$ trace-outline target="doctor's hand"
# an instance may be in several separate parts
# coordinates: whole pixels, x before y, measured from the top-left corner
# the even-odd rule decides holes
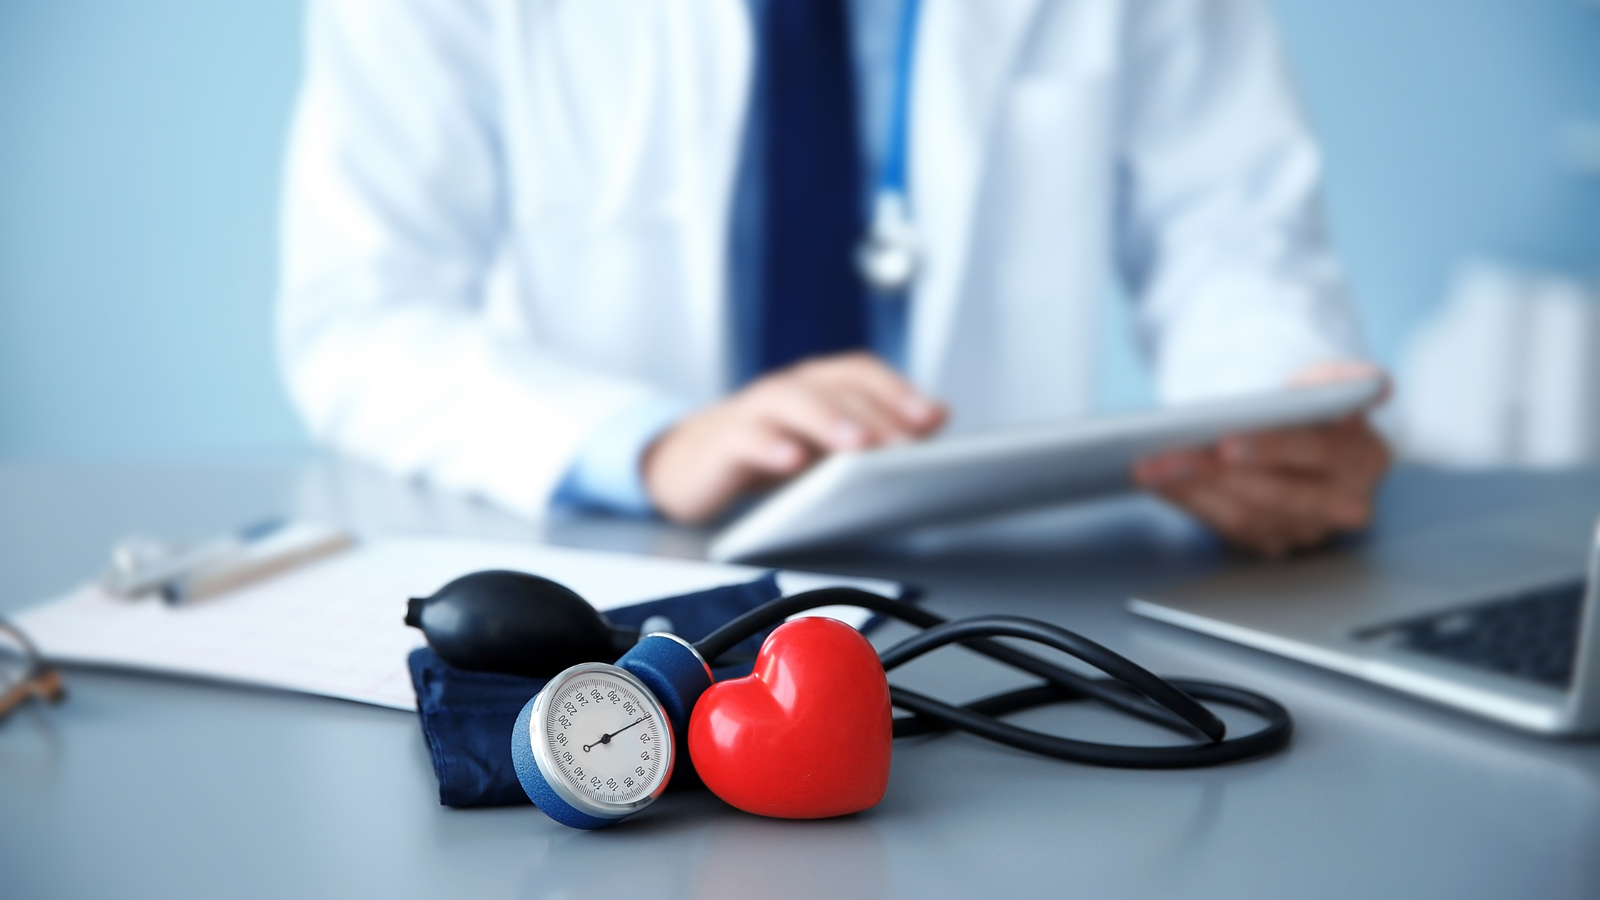
[[[680,421],[648,448],[641,463],[646,490],[659,512],[676,521],[695,524],[713,518],[744,494],[773,486],[798,474],[831,453],[910,441],[933,434],[948,418],[945,407],[922,394],[883,361],[863,351],[808,360],[760,378],[737,393]]]
[[[1319,545],[1338,533],[1357,530],[1369,524],[1373,511],[1373,495],[1392,459],[1387,445],[1369,423],[1364,413],[1333,422],[1227,438],[1209,449],[1175,451],[1141,461],[1133,470],[1136,483],[1195,515],[1235,546],[1270,558]],[[1375,370],[1362,364],[1316,367],[1294,380],[1302,384],[1373,375]]]
[[[918,439],[936,431],[948,417],[944,406],[920,393],[891,368],[872,355],[858,352],[809,360],[762,377],[730,397],[681,420],[648,448],[641,463],[646,489],[657,509],[670,519],[691,524],[714,518],[742,495],[775,485],[798,474],[828,454]]]

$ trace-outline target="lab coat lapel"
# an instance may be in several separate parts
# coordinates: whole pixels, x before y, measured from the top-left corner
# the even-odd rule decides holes
[[[747,0],[704,0],[679,6],[681,14],[667,16],[670,82],[668,101],[674,105],[673,158],[679,162],[685,192],[679,212],[684,225],[687,309],[696,345],[686,357],[697,361],[694,376],[706,400],[717,395],[729,384],[728,326],[727,231],[753,69],[754,35]]]
[[[910,172],[912,202],[927,263],[916,290],[909,340],[909,367],[913,379],[926,389],[937,390],[959,311],[981,200],[986,158],[996,111],[1042,0],[925,0],[918,35],[912,105]]]

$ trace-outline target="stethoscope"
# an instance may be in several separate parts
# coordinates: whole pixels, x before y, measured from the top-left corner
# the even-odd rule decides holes
[[[802,612],[837,605],[861,607],[923,630],[877,654],[885,672],[954,643],[1041,679],[1039,683],[956,706],[905,687],[889,685],[890,703],[911,715],[893,718],[893,738],[959,730],[1027,752],[1088,765],[1144,769],[1201,768],[1270,754],[1286,746],[1293,728],[1289,712],[1275,700],[1245,689],[1203,681],[1161,678],[1096,642],[1050,623],[1005,614],[948,620],[910,602],[848,587],[816,590],[768,601],[693,642],[666,631],[644,634],[614,625],[575,593],[553,581],[522,573],[499,571],[464,575],[429,598],[412,599],[405,621],[423,630],[437,655],[455,667],[550,678],[546,685],[524,708],[511,735],[512,758],[525,791],[539,808],[561,823],[582,828],[602,828],[637,812],[659,797],[684,753],[683,741],[697,699],[712,685],[711,667],[738,644]],[[1091,700],[1191,740],[1179,745],[1129,746],[1069,739],[1003,721],[1000,716],[1048,704]],[[1109,677],[1087,677],[995,639],[1014,639],[1046,646],[1084,661]],[[1230,738],[1224,723],[1201,700],[1247,710],[1265,721],[1263,728]],[[614,740],[627,745],[628,764],[618,771],[586,769],[601,744],[609,755]]]
[[[885,299],[900,298],[910,288],[921,266],[919,244],[910,208],[907,169],[909,119],[916,31],[920,12],[920,0],[904,0],[895,56],[895,79],[892,93],[888,134],[876,179],[867,233],[857,248],[856,261],[859,272],[876,297]]]

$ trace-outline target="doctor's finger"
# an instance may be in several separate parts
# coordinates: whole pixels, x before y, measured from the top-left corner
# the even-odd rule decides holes
[[[851,420],[862,427],[866,433],[866,447],[909,440],[917,435],[905,426],[894,412],[886,408],[872,396],[844,385],[829,393],[829,399]]]
[[[1144,458],[1136,462],[1132,470],[1133,478],[1139,486],[1151,489],[1188,482],[1195,482],[1214,477],[1218,467],[1215,458],[1215,453],[1205,449],[1179,449]]]
[[[1229,543],[1252,552],[1274,557],[1322,543],[1337,530],[1334,524],[1315,512],[1315,506],[1285,503],[1275,494],[1254,495],[1241,489],[1237,481],[1219,476],[1158,489],[1160,495],[1194,515],[1214,530]]]
[[[1341,442],[1338,434],[1323,426],[1309,427],[1231,436],[1222,440],[1218,447],[1218,456],[1231,467],[1279,468],[1312,471],[1327,471],[1338,465]]]
[[[740,430],[730,441],[732,455],[743,472],[746,483],[740,485],[740,491],[764,486],[774,478],[784,478],[797,474],[814,461],[815,455],[807,443],[781,428],[760,422],[755,422]]]
[[[1353,419],[1328,426],[1331,450],[1331,460],[1326,468],[1319,470],[1304,469],[1286,470],[1325,479],[1337,491],[1370,504],[1372,496],[1391,464],[1391,451],[1382,436],[1363,419]]]
[[[863,354],[852,354],[848,356],[821,360],[798,367],[794,376],[866,432],[865,446],[872,446],[919,436],[903,422],[898,411],[872,383],[872,373],[885,367],[874,358]]]
[[[1299,516],[1281,507],[1258,505],[1245,500],[1245,532],[1250,539],[1237,542],[1263,550],[1270,555],[1281,555],[1290,551],[1306,549],[1320,545],[1342,530],[1322,516]]]
[[[1364,493],[1349,490],[1333,479],[1309,477],[1290,472],[1254,470],[1231,470],[1219,476],[1219,487],[1237,496],[1246,508],[1258,511],[1258,515],[1280,518],[1286,521],[1313,523],[1331,528],[1352,529],[1363,527],[1370,519],[1371,507]]]
[[[1368,494],[1388,469],[1392,457],[1388,445],[1364,417],[1352,418],[1314,428],[1229,439],[1218,450],[1231,469],[1267,471],[1274,469],[1330,479],[1345,490]]]
[[[746,404],[753,421],[792,435],[821,451],[835,452],[859,449],[869,444],[871,436],[865,426],[850,416],[838,399],[797,378],[779,375],[749,390]]]
[[[1392,463],[1393,455],[1388,443],[1364,416],[1350,419],[1337,425],[1335,433],[1340,449],[1339,453],[1342,463],[1338,470],[1353,480],[1367,484],[1368,490],[1379,481]]]
[[[876,356],[865,353],[852,353],[820,360],[801,370],[803,376],[858,392],[871,400],[898,423],[919,436],[929,433],[942,424],[945,414],[942,405],[924,395],[899,373]]]
[[[1272,529],[1263,528],[1259,516],[1241,498],[1212,482],[1181,484],[1157,489],[1158,495],[1194,516],[1231,544],[1245,547],[1255,552],[1276,555],[1286,549],[1272,537]]]

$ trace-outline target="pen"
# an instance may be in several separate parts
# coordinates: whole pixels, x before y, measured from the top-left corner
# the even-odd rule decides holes
[[[112,550],[112,567],[101,581],[113,593],[130,598],[144,595],[160,588],[168,582],[188,572],[237,552],[244,545],[269,535],[283,527],[286,521],[280,517],[260,521],[233,532],[186,546],[169,544],[142,537],[127,538],[117,543]]]
[[[167,603],[176,605],[213,595],[248,582],[277,573],[348,546],[353,541],[348,533],[335,527],[274,518],[260,521],[234,532],[188,545],[176,545],[141,537],[127,538],[113,547],[113,566],[102,579],[103,587],[119,596],[134,598],[158,591]]]
[[[250,582],[277,574],[348,547],[353,541],[349,533],[335,527],[308,523],[287,523],[239,541],[235,547],[171,578],[160,586],[161,596],[169,605],[178,605],[215,595]]]

